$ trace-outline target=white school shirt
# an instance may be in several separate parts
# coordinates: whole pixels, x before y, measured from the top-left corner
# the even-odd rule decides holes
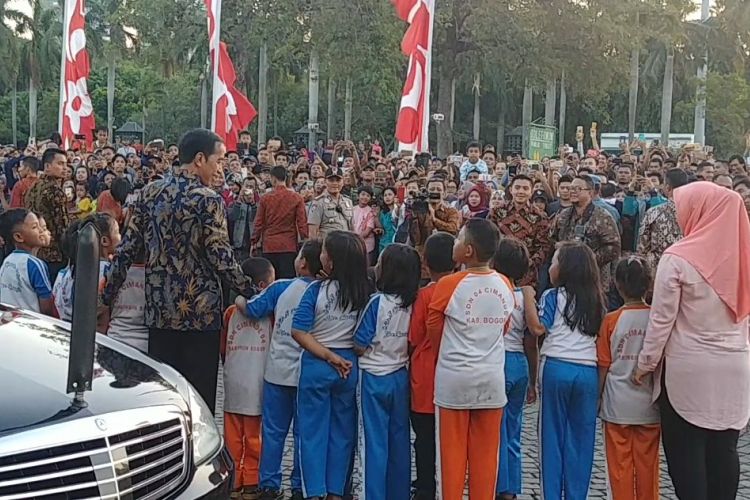
[[[73,306],[74,300],[74,286],[75,278],[71,272],[69,265],[59,272],[54,285],[52,294],[55,306],[58,312],[60,319],[66,321],[72,321]],[[104,260],[100,260],[99,265],[99,282],[100,286],[103,281],[111,262]]]
[[[272,330],[271,318],[255,319],[248,318],[231,306],[225,314],[226,335],[225,340],[225,352],[223,368],[224,388],[224,410],[231,413],[253,416],[259,416],[262,412],[262,406],[263,380],[269,342]]]
[[[435,285],[435,290],[428,314],[428,334],[432,337],[441,333],[434,331],[442,320],[442,335],[435,374],[435,405],[449,409],[496,409],[506,406],[504,367],[505,359],[504,336],[514,305],[513,292],[506,278],[493,271],[480,273],[464,271],[443,278]]]
[[[660,422],[658,406],[652,403],[653,385],[653,376],[646,377],[640,387],[632,383],[632,375],[637,367],[639,354],[642,348],[649,319],[650,309],[645,306],[640,307],[624,307],[607,315],[598,341],[601,354],[599,361],[600,366],[606,365],[604,358],[608,358],[609,362],[608,371],[602,397],[600,416],[602,420],[623,425],[636,425],[655,424]]]
[[[39,299],[48,299],[52,296],[52,292],[46,263],[28,252],[20,250],[15,250],[7,256],[0,267],[0,302],[23,309],[40,313]]]
[[[148,352],[148,329],[145,325],[145,265],[131,265],[127,273],[126,278],[112,304],[110,324],[108,331],[108,336],[138,349],[144,352]]]
[[[564,313],[567,302],[567,295],[564,288],[553,288],[544,292],[539,303],[539,314],[541,323],[546,329],[546,335],[540,351],[540,355],[585,365],[596,366],[597,362],[596,337],[585,335],[578,329],[572,330],[565,321]]]
[[[269,351],[266,362],[264,378],[267,382],[283,386],[296,387],[298,383],[299,373],[299,365],[302,348],[291,336],[292,321],[302,296],[312,278],[298,278],[278,280],[249,301],[246,308],[246,312],[249,317],[259,319],[273,316],[274,322]]]
[[[524,297],[521,288],[515,288],[513,292],[515,300],[515,304],[510,317],[510,328],[504,339],[505,349],[506,352],[517,352],[524,353],[524,339],[527,327],[525,318],[524,307]]]
[[[353,345],[353,336],[358,317],[358,312],[349,309],[345,310],[341,308],[338,302],[339,298],[339,286],[337,281],[331,280],[318,280],[309,284],[302,297],[299,305],[294,315],[292,329],[312,334],[320,344],[328,348],[339,349],[351,349]]]
[[[412,307],[402,308],[398,297],[390,294],[378,293],[372,296],[361,317],[355,330],[354,343],[359,348],[367,349],[359,359],[359,367],[363,370],[374,375],[384,376],[393,373],[406,366],[409,358],[408,351],[408,336]]]

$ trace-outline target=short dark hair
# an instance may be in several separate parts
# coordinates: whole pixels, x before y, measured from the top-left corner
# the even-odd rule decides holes
[[[431,272],[438,273],[446,273],[454,270],[456,265],[452,257],[452,251],[456,237],[446,232],[436,232],[428,237],[425,243],[423,258],[427,267]]]
[[[698,172],[702,171],[709,167],[714,167],[714,164],[710,162],[706,161],[703,161],[698,164]]]
[[[23,224],[30,211],[24,208],[13,208],[6,211],[0,215],[0,235],[3,239],[6,245],[6,249],[11,250],[15,249],[15,243],[13,239],[13,235],[19,225]]]
[[[304,242],[300,251],[301,257],[305,259],[308,268],[313,276],[317,276],[320,272],[322,268],[322,265],[320,261],[320,256],[322,249],[322,241],[318,239],[314,239],[312,240],[308,240]]]
[[[656,171],[649,171],[648,173],[647,171],[646,177],[656,177],[659,179],[659,183],[662,183],[663,181],[663,177],[661,173]]]
[[[42,160],[42,165],[45,169],[47,165],[52,164],[55,158],[58,154],[66,157],[67,158],[66,154],[63,150],[56,148],[49,148],[43,153]]]
[[[665,184],[673,189],[675,189],[685,185],[689,183],[688,175],[685,171],[679,168],[674,168],[667,170],[664,179]]]
[[[727,162],[727,163],[731,163],[733,161],[737,161],[743,166],[747,165],[746,164],[745,158],[741,155],[736,155],[736,154],[731,156]]]
[[[636,255],[622,258],[617,264],[615,270],[615,280],[618,290],[624,299],[631,299],[644,298],[649,289],[651,284],[651,272],[648,264],[644,258]]]
[[[113,198],[121,204],[124,204],[130,191],[130,183],[126,178],[122,177],[114,178],[110,188],[110,192]]]
[[[283,182],[286,181],[287,177],[287,171],[284,167],[280,166],[275,166],[270,170],[270,175],[276,179]]]
[[[624,162],[617,166],[617,168],[618,170],[622,168],[628,168],[632,173],[635,169],[635,166],[631,163],[627,162]]]
[[[572,183],[573,179],[574,180],[572,176],[565,174],[566,175],[562,175],[558,181],[558,185],[564,182]]]
[[[612,184],[608,182],[607,183],[603,183],[600,188],[600,193],[601,197],[606,198],[610,198],[616,194],[616,191],[617,187]]]
[[[40,164],[39,160],[35,157],[30,156],[24,158],[21,163],[25,167],[35,173],[40,170]]]
[[[663,165],[663,161],[661,157],[656,156],[652,156],[650,159],[649,163],[653,162],[657,162],[661,168]]]
[[[533,189],[535,182],[531,177],[523,174],[518,174],[514,176],[510,182],[509,187],[512,187],[516,182],[520,180],[523,181],[528,181]]]
[[[105,146],[101,148],[101,151],[107,150],[107,149],[112,151],[114,153],[116,152],[115,148],[113,146],[109,145],[105,145]]]
[[[206,158],[215,153],[217,144],[224,142],[217,134],[206,129],[197,128],[186,132],[179,141],[179,160],[181,164],[186,165],[194,161],[197,154],[202,153]]]
[[[467,144],[466,150],[468,153],[468,150],[472,148],[476,148],[480,150],[480,153],[482,149],[480,143],[475,141],[472,141]]]
[[[576,176],[576,178],[585,182],[588,188],[592,189],[592,192],[595,188],[595,184],[591,176],[590,175],[582,174],[584,175],[580,175]]]
[[[739,186],[741,185],[746,186],[749,190],[750,188],[750,177],[743,175],[739,176],[737,176],[734,180],[733,185],[733,189],[735,189]]]
[[[530,260],[528,250],[525,244],[521,241],[513,237],[503,237],[500,241],[495,252],[492,265],[495,270],[514,281],[519,281],[527,274],[530,264]]]
[[[250,257],[244,261],[241,265],[242,270],[245,275],[251,278],[253,282],[257,284],[261,281],[267,281],[269,280],[274,269],[272,263],[267,259],[260,257]]]
[[[475,250],[477,259],[482,262],[487,262],[492,258],[497,248],[500,237],[499,229],[496,224],[488,220],[479,218],[472,218],[467,221],[463,229],[464,233],[465,243],[471,245]]]

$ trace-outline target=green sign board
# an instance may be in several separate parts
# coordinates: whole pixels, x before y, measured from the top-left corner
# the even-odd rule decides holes
[[[545,157],[550,157],[556,154],[556,127],[533,124],[529,125],[529,137],[527,158],[534,161],[539,161]]]

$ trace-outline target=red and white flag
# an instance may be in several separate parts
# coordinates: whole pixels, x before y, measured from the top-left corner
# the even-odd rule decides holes
[[[428,130],[429,132],[431,70],[434,11],[435,0],[393,0],[398,16],[409,24],[401,44],[402,53],[409,57],[408,70],[402,96],[396,130],[396,138],[399,142],[399,151],[425,152],[429,150]]]
[[[85,0],[64,0],[64,16],[61,76],[59,130],[62,137],[62,146],[67,149],[76,140],[76,136],[84,136],[87,144],[91,144],[93,140],[93,132],[95,128],[95,120],[93,106],[88,92],[87,85],[90,69],[89,57],[86,48],[85,21]]]
[[[228,150],[236,149],[239,133],[249,125],[257,115],[257,111],[245,95],[235,88],[236,74],[225,43],[220,41],[221,0],[204,0],[208,11],[208,25],[210,49],[213,71],[212,130],[223,139]]]

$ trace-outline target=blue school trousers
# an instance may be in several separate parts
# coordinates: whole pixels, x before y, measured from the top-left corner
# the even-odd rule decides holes
[[[528,374],[528,363],[525,353],[505,351],[505,385],[507,400],[507,404],[504,409],[501,427],[501,442],[497,489],[497,493],[520,494],[522,490],[522,475],[521,436],[523,416],[523,408],[525,403],[529,379]]]
[[[301,490],[301,483],[299,467],[298,446],[298,428],[296,421],[297,387],[278,385],[264,381],[263,390],[262,423],[262,443],[259,470],[259,487],[271,489],[275,491],[281,490],[281,483],[282,479],[281,466],[286,438],[291,424],[295,422],[293,428],[294,450],[293,468],[290,481],[292,490]]]
[[[590,366],[547,357],[542,360],[541,381],[541,395],[539,435],[540,464],[542,495],[545,500],[559,500],[563,498],[563,491],[565,500],[586,500],[588,494],[593,462],[598,401],[598,371],[596,366]]]
[[[356,391],[358,379],[358,360],[352,349],[330,349],[335,353],[352,363],[352,369],[348,377],[344,379],[330,364],[306,351],[302,353],[297,399],[297,423],[299,427],[299,458],[304,498],[324,496],[330,494],[343,496],[356,439],[357,414],[356,401]]]
[[[360,389],[359,394],[361,418],[363,430],[360,451],[362,474],[362,482],[361,487],[364,493],[358,497],[362,500],[409,500],[411,487],[411,474],[410,425],[409,421],[410,407],[410,384],[408,370],[404,367],[388,375],[375,375],[364,371],[360,371]]]

